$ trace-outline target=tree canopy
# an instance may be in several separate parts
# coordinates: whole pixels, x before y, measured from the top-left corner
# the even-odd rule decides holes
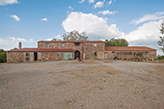
[[[88,36],[86,36],[86,32],[79,33],[79,32],[75,30],[70,32],[69,32],[65,34],[62,36],[64,41],[83,41],[88,40]]]
[[[125,40],[127,39],[117,39],[111,38],[113,39],[107,40],[109,39],[105,40],[105,46],[128,46],[129,45],[127,41]]]
[[[164,19],[162,23],[161,22],[161,27],[160,32],[162,36],[160,36],[160,41],[158,41],[158,45],[163,47],[161,48],[160,48],[164,53]]]

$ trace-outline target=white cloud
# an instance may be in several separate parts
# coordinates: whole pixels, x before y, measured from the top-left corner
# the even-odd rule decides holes
[[[71,6],[67,7],[72,10],[74,10]]]
[[[58,38],[62,36],[58,35],[54,38]]]
[[[102,14],[105,15],[109,14],[109,15],[118,13],[118,11],[111,11],[108,10],[104,11],[99,11],[98,14]]]
[[[124,38],[127,39],[128,43],[129,41],[131,46],[132,45],[135,46],[133,45],[147,46],[152,47],[156,49],[158,49],[158,54],[162,54],[162,53],[159,49],[159,47],[157,43],[160,39],[159,38],[160,34],[159,31],[160,25],[162,21],[163,20],[158,20],[160,21],[151,21],[147,23],[142,24],[142,26],[140,26],[135,30],[131,32],[130,33],[120,37],[120,38]]]
[[[33,39],[34,38],[27,40],[23,38],[19,38],[11,37],[7,37],[7,38],[12,40],[13,41],[26,42],[34,42]]]
[[[104,3],[104,0],[103,2],[99,1],[94,5],[94,8],[96,8],[99,7],[97,8],[103,7]]]
[[[69,32],[73,30],[76,30],[80,32],[84,32],[84,31],[88,34],[89,38],[94,39],[98,39],[102,38],[103,39],[107,39],[107,38],[109,39],[114,37],[118,37],[122,35],[123,33],[118,30],[116,26],[116,24],[111,24],[109,27],[107,24],[106,19],[104,19],[95,15],[91,14],[85,14],[81,12],[73,12],[68,15],[67,19],[65,19],[62,23],[62,25],[65,30],[65,31]]]
[[[93,13],[87,14],[85,14],[81,12],[71,12],[67,17],[62,23],[62,25],[65,31],[68,32],[75,30],[80,31],[78,32],[83,32],[85,31],[89,37],[90,40],[108,39],[115,38],[124,38],[129,42],[131,46],[146,46],[151,47],[157,49],[159,48],[159,45],[158,47],[157,42],[159,39],[159,30],[162,20],[154,21],[150,21],[141,25],[135,30],[127,34],[126,34],[123,32],[119,31],[119,30],[115,24],[108,25],[105,19],[92,14]],[[162,52],[158,50],[158,54],[161,54]]]
[[[61,36],[62,35],[58,35],[53,38],[49,38],[45,40],[47,41],[50,41],[54,39],[58,39],[56,40],[61,39],[62,39]]]
[[[0,5],[3,6],[10,4],[17,3],[19,2],[16,0],[0,0]]]
[[[46,41],[50,41],[54,38],[49,38],[47,39],[46,40]]]
[[[159,34],[160,22],[161,24],[162,20],[159,21],[151,21],[147,23],[145,23],[141,26],[139,27],[135,30],[126,35],[125,36],[126,39],[133,44],[133,43],[135,44],[139,43],[139,42],[144,44],[146,43],[150,43],[156,41],[156,43],[159,39],[160,32]]]
[[[86,0],[82,0],[77,3],[84,3],[85,1]]]
[[[40,20],[42,21],[48,21],[48,19],[47,18],[43,18],[43,19]]]
[[[16,15],[11,15],[9,16],[13,18],[17,21],[20,21],[21,19]]]
[[[25,43],[29,45],[30,45],[34,42],[33,38],[32,38],[28,40],[24,38],[18,38],[12,37],[9,37],[5,38],[0,38],[0,48],[2,49],[9,50],[15,48],[15,47],[18,48],[18,43],[20,42]]]
[[[89,0],[89,3],[94,3],[96,1],[94,0]]]
[[[109,6],[112,2],[113,1],[109,1]]]
[[[131,24],[133,24],[137,25],[141,23],[149,21],[153,21],[157,20],[164,19],[164,11],[162,12],[158,12],[154,14],[149,14],[145,15],[141,18],[136,20],[132,20]],[[162,17],[162,15],[163,15],[163,16]]]

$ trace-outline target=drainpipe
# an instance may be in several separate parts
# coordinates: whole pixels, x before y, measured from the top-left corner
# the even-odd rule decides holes
[[[8,52],[6,52],[6,59],[7,57],[6,62],[7,64],[8,62]]]
[[[121,61],[122,59],[122,50],[121,52]]]

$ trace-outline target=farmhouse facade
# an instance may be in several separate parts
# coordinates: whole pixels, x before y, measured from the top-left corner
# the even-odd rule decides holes
[[[115,60],[134,60],[139,59],[137,60],[148,59],[155,59],[156,57],[156,50],[148,47],[105,47],[105,42],[103,41],[39,41],[38,43],[38,47],[36,48],[23,48],[21,47],[21,43],[19,43],[19,49],[18,49],[7,51],[7,62],[10,63],[25,62],[44,61],[49,61],[64,60],[83,59],[98,59],[102,60],[106,59]]]

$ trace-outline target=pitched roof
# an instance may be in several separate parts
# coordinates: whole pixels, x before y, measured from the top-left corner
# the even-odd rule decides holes
[[[71,52],[75,50],[71,49],[50,49],[36,48],[25,48],[21,49],[10,50],[7,52],[54,52],[52,51],[59,52]]]
[[[127,47],[113,46],[114,47],[109,46],[107,47],[105,47],[105,51],[144,51],[142,50],[147,51],[145,50],[150,51],[151,50],[152,51],[156,51],[156,49],[154,49],[147,47],[142,46],[144,47],[136,47],[130,46],[132,47]]]
[[[51,42],[56,43],[106,43],[103,41],[38,41],[38,43],[42,42],[49,43]]]

